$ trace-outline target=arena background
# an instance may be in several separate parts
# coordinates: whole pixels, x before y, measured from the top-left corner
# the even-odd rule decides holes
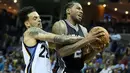
[[[43,29],[49,32],[51,32],[51,28],[54,22],[63,18],[64,18],[64,6],[67,2],[72,1],[76,1],[80,2],[83,7],[83,9],[84,13],[82,22],[83,26],[87,28],[89,32],[92,27],[97,26],[101,26],[105,28],[109,31],[110,35],[111,41],[110,45],[102,52],[98,54],[95,57],[90,63],[85,64],[85,65],[81,71],[82,71],[82,73],[86,72],[87,73],[91,73],[93,72],[91,71],[96,71],[92,73],[100,73],[94,69],[104,69],[103,65],[107,63],[109,59],[110,61],[109,65],[114,66],[118,67],[112,71],[115,73],[117,72],[124,73],[130,73],[130,46],[130,13],[129,15],[130,9],[130,0],[0,0],[0,45],[0,71],[6,73],[4,72],[14,73],[16,72],[21,73],[23,72],[25,65],[23,61],[23,59],[21,49],[21,44],[22,34],[25,29],[24,25],[20,24],[18,21],[17,16],[17,12],[22,8],[26,6],[34,6],[40,15],[42,20],[43,25]],[[101,64],[99,61],[100,59],[102,62]],[[94,66],[97,65],[98,63],[98,66]]]

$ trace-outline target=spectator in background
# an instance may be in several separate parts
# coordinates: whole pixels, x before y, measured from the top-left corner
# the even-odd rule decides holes
[[[126,51],[127,59],[127,66],[126,64],[127,73],[130,73],[130,43],[127,48],[127,53]]]
[[[102,56],[99,52],[96,56],[96,61],[101,64],[102,64],[103,58],[102,60]]]
[[[110,37],[113,41],[117,41],[121,40],[121,35],[119,34],[111,34]]]
[[[125,69],[125,65],[121,63],[121,60],[118,60],[118,64],[117,64],[111,68],[115,70],[114,71],[118,72],[119,73],[123,73],[123,72]]]
[[[102,69],[100,73],[112,73],[112,71],[110,63],[110,59],[107,59],[105,63],[104,64],[104,68]]]
[[[0,56],[0,71],[3,71],[4,69],[4,61],[2,56]]]

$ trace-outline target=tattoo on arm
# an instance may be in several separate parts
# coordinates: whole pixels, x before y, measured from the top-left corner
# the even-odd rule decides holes
[[[64,45],[69,44],[75,43],[76,42],[84,38],[82,37],[69,36],[65,35],[58,35],[46,32],[39,28],[35,27],[32,27],[28,29],[28,34],[33,37],[40,40],[46,40],[46,41],[55,43]]]
[[[40,33],[46,34],[48,32],[46,32],[39,28],[35,27],[32,27],[28,29],[30,37],[31,36],[36,36]]]
[[[70,44],[76,43],[78,41],[84,38],[82,37],[75,37],[64,35],[59,35],[54,37],[54,42],[57,43],[65,45]]]

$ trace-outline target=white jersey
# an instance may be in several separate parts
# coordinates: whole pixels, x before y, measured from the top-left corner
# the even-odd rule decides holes
[[[22,48],[25,64],[26,64],[25,73],[52,73],[51,64],[50,60],[49,57],[50,59],[49,54],[48,43],[46,42],[36,42],[38,43],[34,46],[33,46],[35,50],[34,51],[32,56],[31,53],[30,54],[29,49],[26,49],[30,47],[27,47],[22,41]]]

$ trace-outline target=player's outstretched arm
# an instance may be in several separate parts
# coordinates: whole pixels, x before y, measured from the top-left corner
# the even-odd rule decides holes
[[[89,44],[97,41],[99,41],[99,42],[102,41],[98,38],[99,36],[103,36],[103,33],[101,31],[98,31],[94,33],[88,33],[88,35],[84,38],[83,39],[71,45],[68,45],[58,49],[58,51],[60,56],[64,57],[64,56],[67,56],[73,54],[74,52],[77,51],[78,49],[80,49],[86,46],[89,46]],[[98,51],[96,51],[97,48],[101,48],[96,46],[96,45],[93,44],[93,45],[90,45],[93,46],[93,49],[95,52],[94,53]],[[91,54],[89,56],[92,57],[92,55],[94,55],[94,54]],[[102,46],[101,47],[102,47]]]
[[[104,35],[103,32],[104,31],[99,31],[101,30],[91,33],[88,33],[87,36],[83,39],[71,45],[68,45],[61,48],[61,46],[60,48],[58,44],[57,48],[59,53],[62,57],[67,56],[71,54],[72,54],[79,49],[80,49],[86,45],[87,43],[91,43],[97,40],[100,40],[97,38]],[[52,32],[56,34],[66,34],[66,28],[65,24],[61,21],[56,22],[53,26],[52,31]]]
[[[86,47],[86,46],[88,47],[88,46],[91,46],[92,48],[95,51],[94,53],[98,51],[96,51],[97,48],[101,48],[102,46],[101,47],[98,47],[93,44],[93,45],[90,45],[90,43],[92,43],[92,42],[96,42],[96,41],[102,41],[98,38],[96,37],[103,36],[103,34],[98,32],[101,32],[101,31],[98,31],[96,33],[88,33],[88,35],[86,37],[81,40],[71,45],[68,45],[58,49],[58,51],[60,56],[64,57],[64,56],[67,56],[73,54],[75,51],[77,51],[77,50]],[[88,48],[85,48],[85,49],[88,49]],[[89,56],[92,57],[92,55]],[[99,33],[98,35],[97,33]],[[94,46],[92,47],[92,46]],[[93,47],[95,47],[93,48]]]
[[[46,32],[39,28],[35,27],[32,27],[28,29],[27,32],[30,37],[31,35],[31,37],[36,39],[39,40],[51,42],[59,44],[71,44],[76,42],[84,38],[82,37],[71,36],[63,35],[58,35]],[[26,33],[26,35],[27,35],[27,34]]]
[[[57,50],[60,56],[62,57],[67,56],[72,54],[79,49],[80,49],[88,43],[89,43],[89,40],[86,40],[86,38],[83,38],[83,39],[73,44],[64,46],[58,49]]]

